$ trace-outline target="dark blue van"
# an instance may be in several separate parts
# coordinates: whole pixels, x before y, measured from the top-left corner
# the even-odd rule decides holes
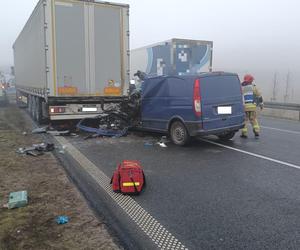
[[[213,72],[190,76],[162,76],[150,78],[146,78],[142,84],[142,104],[141,111],[142,128],[151,131],[169,133],[172,140],[176,145],[184,145],[189,141],[190,137],[205,135],[217,135],[220,139],[227,140],[231,139],[238,130],[244,126],[244,113],[243,100],[241,92],[240,81],[237,74],[220,72]]]

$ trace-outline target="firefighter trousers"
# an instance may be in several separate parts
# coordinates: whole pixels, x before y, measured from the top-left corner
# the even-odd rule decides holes
[[[259,134],[260,130],[260,128],[257,119],[257,115],[256,111],[246,111],[245,114],[245,125],[243,129],[242,127],[242,135],[248,136],[247,135],[248,131],[247,126],[249,122],[249,120],[251,124],[253,129],[253,132]]]

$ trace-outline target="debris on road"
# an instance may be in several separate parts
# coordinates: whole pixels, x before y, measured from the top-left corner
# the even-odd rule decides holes
[[[28,152],[27,150],[26,155],[29,155],[35,157],[40,156],[44,154],[42,151],[38,151],[33,150],[29,151]]]
[[[13,192],[9,194],[8,209],[18,208],[26,206],[28,203],[27,191],[20,191],[16,192]]]
[[[63,145],[61,149],[59,151],[60,154],[65,154],[65,150],[67,146]]]
[[[70,133],[70,130],[57,130],[55,129],[51,126],[46,126],[44,127],[39,127],[32,130],[32,134],[40,134],[45,133],[50,134],[54,136],[63,136],[70,135],[74,136],[74,133]]]
[[[20,154],[24,154],[29,155],[36,157],[41,155],[45,152],[49,152],[54,150],[55,147],[53,143],[42,143],[38,144],[33,144],[32,146],[23,148],[19,148],[16,152]]]
[[[77,125],[77,129],[90,133],[94,134],[85,138],[85,139],[94,138],[101,136],[105,136],[114,138],[118,138],[127,135],[129,129],[137,126],[140,122],[141,114],[140,110],[141,106],[141,96],[140,92],[133,92],[129,97],[129,98],[119,103],[102,104],[101,108],[102,108],[103,113],[93,118],[86,118],[81,120]]]
[[[19,148],[16,152],[20,154],[25,154],[29,151],[35,150],[35,148],[33,147],[28,147],[26,148]]]
[[[129,121],[127,115],[120,112],[112,111],[114,112],[110,112],[102,114],[93,118],[87,118],[82,120],[77,124],[77,128],[81,130],[86,132],[93,133],[94,135],[86,137],[85,139],[93,138],[96,137],[100,136],[117,137],[121,137],[126,135],[130,126]]]
[[[32,130],[32,134],[35,134],[46,133],[48,129],[48,126],[44,127],[39,128],[41,127],[39,127]]]
[[[167,138],[167,136],[162,136],[160,140],[157,144],[161,147],[166,148],[167,147],[166,143],[170,142],[169,141]]]
[[[56,219],[56,223],[60,225],[65,224],[69,222],[69,217],[67,216],[58,216]]]
[[[50,134],[54,136],[62,136],[71,135],[69,130],[60,131],[54,130],[49,130],[48,129],[47,134]]]
[[[163,142],[158,142],[157,144],[161,147],[166,148],[168,146]]]

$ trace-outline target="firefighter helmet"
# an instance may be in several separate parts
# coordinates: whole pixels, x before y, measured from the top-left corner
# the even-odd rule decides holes
[[[244,77],[244,81],[248,83],[252,83],[254,81],[254,77],[251,75],[250,74],[246,74]]]

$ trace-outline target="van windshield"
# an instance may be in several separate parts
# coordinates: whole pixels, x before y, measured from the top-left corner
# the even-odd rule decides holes
[[[200,83],[201,81],[201,89],[202,97],[203,99],[216,98],[232,97],[241,95],[240,88],[240,82],[238,77],[234,75],[222,75],[218,76],[213,76],[205,77],[201,78]]]

